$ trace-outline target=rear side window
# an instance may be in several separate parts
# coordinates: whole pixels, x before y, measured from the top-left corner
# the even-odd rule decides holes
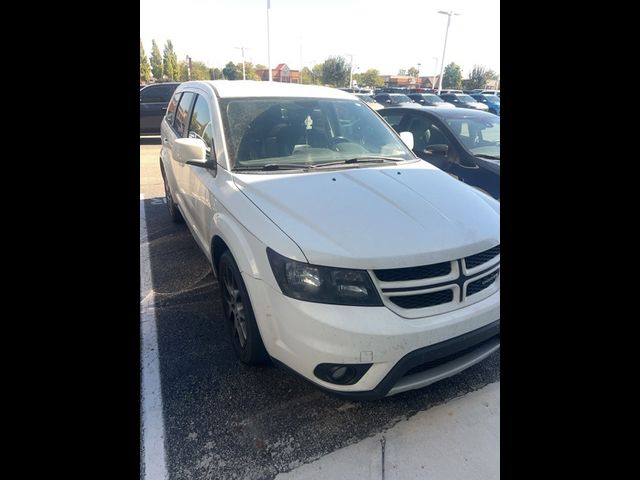
[[[190,92],[185,92],[180,100],[176,111],[175,118],[175,122],[174,127],[179,137],[184,137],[188,122],[188,115],[191,104],[194,97],[194,94]]]
[[[169,125],[173,126],[173,122],[174,120],[175,114],[180,97],[182,93],[181,92],[176,94],[175,94],[172,99],[168,106],[166,115],[166,119]]]
[[[207,159],[212,159],[213,143],[213,132],[211,120],[211,114],[206,99],[202,96],[198,94],[193,110],[189,127],[189,138],[199,138],[203,140],[207,147]]]

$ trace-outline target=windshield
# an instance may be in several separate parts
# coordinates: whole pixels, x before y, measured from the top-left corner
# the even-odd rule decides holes
[[[426,99],[425,100],[431,103],[446,103],[446,102],[436,95],[430,94],[427,94],[422,96]]]
[[[377,103],[377,102],[372,96],[364,94],[359,94],[358,97],[364,101],[370,103]]]
[[[445,119],[446,122],[457,137],[470,152],[475,155],[486,155],[500,159],[500,118],[488,114],[481,117],[472,117],[450,118]]]
[[[359,100],[294,98],[233,98],[220,100],[221,111],[230,163],[233,168],[261,168],[265,166],[296,164],[314,165],[358,158],[366,159],[375,156],[392,157],[399,160],[406,160],[415,158],[385,122]]]
[[[500,98],[494,95],[484,95],[484,96],[489,102],[496,103],[500,103]]]
[[[391,93],[390,98],[393,104],[406,103],[413,103],[413,100],[407,96],[402,94],[392,94]]]
[[[476,100],[469,95],[463,94],[458,94],[456,95],[459,100],[463,102],[476,102]]]

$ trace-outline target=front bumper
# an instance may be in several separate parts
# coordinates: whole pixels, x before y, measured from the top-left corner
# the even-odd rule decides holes
[[[442,314],[413,319],[402,318],[386,307],[363,307],[328,305],[301,301],[287,297],[264,282],[243,273],[243,278],[249,292],[257,322],[266,348],[271,357],[324,389],[343,396],[366,399],[377,398],[424,386],[452,375],[478,362],[499,348],[500,291],[474,304]],[[353,385],[336,385],[317,378],[312,372],[321,363],[346,364],[371,363],[371,368]],[[416,368],[427,363],[426,369]]]

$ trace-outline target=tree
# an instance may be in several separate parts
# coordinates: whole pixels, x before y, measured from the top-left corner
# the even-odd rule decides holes
[[[261,80],[261,77],[256,73],[255,68],[251,62],[245,62],[245,74],[246,80]],[[242,79],[243,77],[242,72],[243,66],[242,62],[236,63],[236,79]]]
[[[192,61],[191,70],[191,80],[206,80],[210,79],[210,71],[208,67],[204,63],[200,61]]]
[[[163,71],[163,62],[161,54],[157,44],[155,40],[152,40],[152,47],[150,61],[151,69],[153,77],[158,81],[162,81]]]
[[[261,64],[256,64],[255,67],[255,69],[267,69],[267,67],[265,65]]]
[[[237,73],[236,66],[233,62],[229,61],[222,70],[222,72],[224,79],[229,80],[235,80],[239,77],[237,77]],[[242,78],[240,72],[240,76],[239,78]]]
[[[482,89],[486,88],[487,81],[496,79],[497,77],[496,73],[492,69],[487,69],[483,66],[479,65],[475,65],[469,75],[469,79],[467,83],[469,89]]]
[[[186,61],[180,61],[178,65],[179,76],[178,79],[180,81],[187,81],[190,79],[189,76],[188,62]]]
[[[398,71],[398,75],[401,76],[406,76],[407,74],[407,73],[406,69],[401,69]]]
[[[300,72],[300,80],[302,84],[312,84],[313,82],[313,73],[309,68],[305,66]]]
[[[460,89],[462,86],[462,76],[461,67],[456,64],[452,62],[445,67],[443,75],[442,84],[442,88],[447,89]]]
[[[142,39],[140,39],[140,82],[149,82],[151,75],[151,69],[143,47]]]
[[[168,39],[164,47],[163,58],[163,76],[169,81],[176,81],[179,77],[181,72],[178,63],[177,56],[174,50],[173,43]]]
[[[323,64],[322,73],[322,83],[338,87],[340,86],[344,86],[348,83],[350,75],[350,70],[344,57],[340,56],[332,56],[327,58]]]
[[[363,73],[359,75],[358,81],[358,85],[372,87],[381,87],[385,84],[383,78],[379,75],[379,71],[376,69],[368,69]]]
[[[317,64],[312,68],[311,72],[312,74],[312,83],[318,85],[322,85],[323,81],[323,74],[324,64]]]
[[[412,77],[417,77],[419,73],[419,70],[413,66],[408,69],[407,74]]]
[[[222,71],[218,68],[217,67],[215,68],[210,69],[210,79],[213,80],[223,79]]]

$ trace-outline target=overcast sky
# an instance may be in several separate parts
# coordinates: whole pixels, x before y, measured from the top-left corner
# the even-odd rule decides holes
[[[499,0],[271,0],[270,18],[271,64],[285,63],[293,69],[320,63],[330,55],[354,55],[354,73],[375,67],[382,74],[397,74],[399,69],[407,69],[420,63],[421,75],[432,75],[435,70],[435,57],[441,58],[448,16],[436,13],[440,10],[457,12],[462,15],[452,17],[446,52],[445,64],[454,62],[461,66],[465,78],[476,63],[500,72],[499,28],[500,22]],[[233,47],[245,46],[245,60],[267,65],[267,33],[266,0],[140,0],[140,34],[146,54],[150,55],[152,38],[156,40],[161,51],[167,39],[172,41],[179,60],[184,60],[186,55],[221,69],[228,61],[241,62],[241,52]]]

